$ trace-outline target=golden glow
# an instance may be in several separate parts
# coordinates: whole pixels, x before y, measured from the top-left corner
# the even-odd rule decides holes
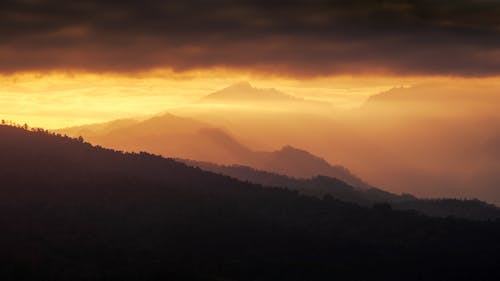
[[[71,72],[54,72],[42,73],[38,72],[20,73],[0,76],[0,99],[1,117],[21,123],[27,122],[31,125],[49,128],[56,128],[110,120],[120,118],[153,114],[189,104],[210,93],[239,81],[250,81],[253,86],[260,88],[275,88],[294,96],[331,102],[335,108],[350,108],[358,106],[369,96],[396,86],[408,86],[423,80],[418,78],[376,77],[360,77],[340,76],[303,79],[235,70],[221,69],[199,70],[184,72],[174,72],[165,68],[152,71],[126,74]]]
[[[480,78],[368,76],[330,76],[310,78],[274,75],[238,70],[216,69],[182,72],[161,69],[140,73],[90,73],[76,72],[22,73],[0,76],[0,118],[50,129],[114,120],[129,117],[146,117],[168,111],[176,116],[191,118],[195,121],[182,121],[180,126],[160,118],[154,128],[165,128],[163,136],[151,152],[196,159],[196,146],[202,143],[202,152],[214,152],[209,161],[225,163],[232,160],[228,155],[213,148],[211,142],[226,143],[226,139],[217,140],[216,136],[209,134],[205,140],[197,133],[198,129],[212,126],[223,129],[239,143],[255,150],[275,150],[285,145],[292,145],[322,157],[331,163],[344,165],[370,183],[395,192],[406,192],[426,196],[476,196],[471,187],[478,181],[486,182],[484,186],[496,186],[500,181],[497,143],[500,139],[500,114],[497,107],[500,102],[500,77]],[[237,104],[197,103],[202,98],[239,81],[249,81],[255,88],[273,88],[297,97],[329,102],[333,107],[316,107],[307,112],[306,103],[263,103],[249,99]],[[75,136],[82,135],[91,142],[117,148],[143,148],[143,143],[128,143],[128,139],[115,139],[105,131],[119,128],[123,123],[115,124],[109,128],[103,125],[103,136],[91,137],[76,129]],[[373,100],[363,107],[366,98],[392,89],[388,100],[373,104]],[[191,124],[190,131],[186,133],[186,124]],[[482,196],[490,191],[484,191],[476,193]]]

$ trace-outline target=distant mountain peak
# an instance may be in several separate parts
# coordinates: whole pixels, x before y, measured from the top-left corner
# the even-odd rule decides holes
[[[286,155],[292,157],[304,157],[311,160],[314,159],[314,161],[321,162],[327,165],[329,164],[323,159],[316,156],[305,150],[294,147],[290,145],[285,145],[275,152],[275,153],[280,154],[284,156]]]
[[[300,99],[284,93],[272,88],[256,88],[252,86],[249,82],[245,81],[241,81],[220,90],[214,92],[202,99],[208,101],[227,102],[250,101],[257,102],[268,101],[298,101],[302,99]]]
[[[247,81],[241,81],[224,88],[216,91],[202,98],[200,102],[229,104],[236,105],[241,105],[239,104],[247,105],[252,103],[257,104],[273,104],[301,106],[302,109],[327,110],[331,110],[331,104],[327,102],[307,99],[290,95],[274,88],[261,88],[255,87]]]
[[[296,148],[290,145],[285,145],[280,149],[274,152],[275,154],[290,160],[291,161],[306,162],[312,166],[314,162],[314,166],[319,165],[323,167],[330,167],[330,165],[327,161],[322,158],[316,156],[307,151],[302,149]]]
[[[323,159],[314,155],[308,151],[300,148],[295,147],[291,145],[285,145],[275,152],[288,153],[292,154],[291,153],[299,155],[311,156],[316,159],[326,162],[327,161]]]
[[[297,152],[311,154],[306,151],[298,148],[296,148],[290,145],[286,145],[282,146],[279,150],[279,151],[286,152]]]
[[[225,88],[225,90],[249,90],[256,89],[249,83],[251,82],[245,81],[241,81],[236,83],[235,83]]]

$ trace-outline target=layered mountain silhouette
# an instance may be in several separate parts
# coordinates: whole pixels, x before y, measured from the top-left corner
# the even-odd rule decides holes
[[[479,222],[449,218],[430,218],[411,212],[395,211],[385,204],[364,208],[328,197],[322,200],[282,189],[268,188],[193,168],[173,160],[145,153],[124,153],[92,146],[80,140],[54,135],[40,130],[32,131],[0,125],[0,220],[2,227],[0,274],[2,280],[255,280],[329,280],[335,278],[353,280],[498,280],[500,273],[495,257],[499,250],[500,222]]]
[[[410,195],[396,195],[368,185],[342,166],[332,166],[328,162],[305,151],[289,146],[270,152],[254,151],[241,144],[224,131],[193,119],[180,117],[168,113],[141,121],[128,119],[114,121],[107,123],[70,128],[61,132],[76,136],[81,135],[93,143],[125,151],[146,151],[170,157],[188,159],[188,163],[210,171],[264,185],[290,188],[308,195],[321,197],[328,194],[338,199],[366,206],[370,206],[377,203],[391,203],[394,208],[417,210],[425,214],[435,216],[452,216],[480,219],[489,219],[499,217],[498,208],[476,200],[420,200]],[[225,166],[209,163],[211,162],[223,163]]]
[[[337,165],[333,166],[323,159],[313,155],[306,151],[289,146],[285,146],[279,150],[270,152],[252,150],[240,143],[228,133],[223,130],[193,119],[180,117],[168,113],[142,121],[121,120],[103,124],[89,125],[58,130],[58,132],[75,137],[80,136],[93,143],[112,148],[128,151],[146,151],[169,157],[190,159],[225,164],[240,164],[293,177],[306,178],[321,175],[334,177],[360,188],[366,188],[370,186],[351,173],[347,168]]]
[[[238,165],[219,165],[211,163],[180,159],[178,160],[184,163],[208,171],[233,177],[240,180],[260,184],[267,186],[286,188],[292,190],[296,190],[303,194],[320,198],[327,196],[331,196],[339,200],[358,204],[362,206],[372,206],[379,203],[389,203],[394,209],[405,210],[414,210],[430,216],[443,217],[451,216],[472,219],[495,219],[500,218],[500,208],[490,204],[477,200],[439,199],[420,199],[409,194],[397,195],[374,187],[363,189],[356,188],[338,179],[325,176],[317,176],[307,179],[302,179],[292,178],[282,175],[254,169],[249,167]]]

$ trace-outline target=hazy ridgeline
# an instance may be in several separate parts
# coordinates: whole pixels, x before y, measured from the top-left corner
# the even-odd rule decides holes
[[[60,131],[76,137],[81,135],[93,143],[116,148],[135,151],[144,150],[170,157],[177,157],[228,165],[239,164],[292,176],[307,177],[322,174],[337,177],[354,185],[376,186],[394,193],[409,193],[424,197],[476,198],[494,203],[500,202],[500,172],[500,154],[498,149],[500,137],[500,119],[497,107],[499,103],[498,91],[492,86],[457,82],[453,84],[436,83],[408,88],[396,88],[372,97],[360,108],[347,111],[341,111],[326,103],[296,98],[273,89],[257,89],[246,83],[239,83],[211,94],[197,102],[170,110],[171,114],[162,114],[147,120],[121,120],[108,123],[64,129]],[[278,166],[272,159],[278,153],[261,153],[265,151],[279,152],[285,146],[297,148],[322,157],[327,165],[339,168],[335,175],[316,160],[298,167],[299,161],[282,161]],[[297,167],[285,167],[282,163],[289,163]],[[339,175],[342,168],[346,171],[343,176]]]

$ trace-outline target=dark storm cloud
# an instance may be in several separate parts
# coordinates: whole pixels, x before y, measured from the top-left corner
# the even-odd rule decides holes
[[[246,1],[225,0],[215,1],[117,1],[3,0],[0,4],[0,72],[10,72],[28,70],[73,69],[126,72],[162,67],[184,70],[217,66],[252,69],[296,75],[321,75],[339,73],[354,73],[379,71],[401,74],[434,74],[476,76],[500,74],[500,2],[496,0],[388,1]]]

